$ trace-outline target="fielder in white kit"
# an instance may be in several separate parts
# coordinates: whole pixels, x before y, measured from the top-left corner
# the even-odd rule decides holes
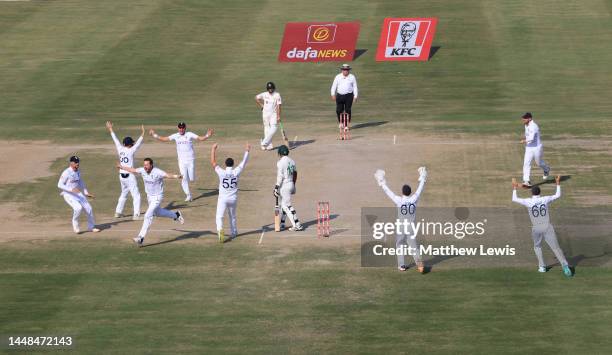
[[[227,210],[230,222],[231,235],[230,240],[237,236],[237,223],[236,218],[237,196],[239,180],[241,174],[244,169],[249,157],[250,145],[246,143],[243,159],[238,167],[234,168],[234,160],[230,158],[225,159],[225,170],[218,165],[216,159],[216,151],[219,145],[215,143],[212,147],[211,152],[211,164],[218,176],[219,180],[219,191],[216,214],[216,226],[220,243],[224,243],[225,239],[223,227],[223,218],[226,210]]]
[[[387,186],[385,178],[385,172],[378,169],[374,175],[378,183],[386,194],[394,203],[398,209],[398,220],[402,223],[406,222],[411,223],[415,221],[416,213],[416,208],[421,194],[425,185],[427,177],[427,172],[425,166],[418,169],[419,175],[419,184],[415,193],[411,197],[411,187],[405,183],[402,188],[402,196],[395,195],[391,189]],[[409,232],[408,234],[400,233],[396,235],[396,248],[399,249],[407,245],[410,249],[417,267],[417,271],[421,273],[425,273],[425,268],[420,253],[419,246],[414,235]],[[398,253],[397,256],[398,270],[405,271],[409,268],[405,263],[405,255]]]
[[[92,207],[87,200],[87,197],[94,198],[94,195],[89,192],[85,184],[81,178],[79,169],[80,159],[76,156],[71,156],[69,160],[71,165],[63,171],[59,179],[57,186],[62,191],[60,194],[69,206],[73,209],[72,224],[74,232],[78,234],[80,233],[79,223],[78,219],[82,211],[85,211],[87,217],[88,231],[94,232],[98,232],[101,230],[96,227]]]
[[[256,105],[262,110],[262,117],[264,128],[264,137],[261,141],[261,150],[272,150],[273,148],[272,139],[277,130],[278,123],[281,121],[281,110],[282,100],[280,94],[275,91],[275,85],[272,81],[266,84],[266,91],[255,96]]]
[[[123,212],[128,193],[131,194],[133,202],[133,220],[137,220],[140,219],[140,212],[141,198],[136,177],[125,170],[119,170],[119,178],[121,189],[121,193],[117,203],[114,217],[119,218],[124,217]],[[123,139],[123,146],[119,141],[113,130],[113,125],[111,121],[107,121],[106,126],[109,131],[114,143],[121,163],[129,167],[133,167],[134,161],[134,155],[143,142],[145,130],[143,125],[141,125],[141,134],[135,143],[132,138],[128,136]]]
[[[140,174],[144,182],[148,203],[148,208],[145,214],[143,224],[139,233],[133,240],[138,247],[142,246],[147,232],[150,227],[155,216],[170,218],[184,225],[184,219],[180,211],[174,212],[160,207],[163,199],[164,185],[164,179],[181,179],[182,175],[173,174],[169,174],[160,169],[154,167],[153,159],[145,157],[143,167],[136,169],[117,163],[117,168],[135,174]]]
[[[531,187],[530,177],[531,165],[531,161],[535,160],[536,164],[543,169],[543,179],[547,180],[549,175],[550,169],[543,159],[543,147],[541,141],[539,126],[532,120],[532,114],[529,111],[522,116],[523,123],[525,127],[525,138],[520,141],[525,144],[525,150],[523,170],[523,186],[527,187]]]
[[[540,196],[541,191],[539,187],[532,187],[532,198],[518,198],[516,189],[520,185],[513,179],[512,183],[513,187],[512,201],[520,204],[528,208],[528,212],[532,223],[532,236],[534,243],[534,249],[538,262],[538,271],[543,273],[548,271],[544,259],[541,246],[543,238],[552,250],[562,267],[562,270],[565,276],[572,278],[573,274],[559,244],[553,227],[550,223],[549,210],[549,204],[561,196],[560,176],[557,176],[555,180],[557,185],[555,194],[550,196]]]
[[[195,181],[195,155],[192,140],[204,141],[213,135],[213,130],[208,128],[206,135],[200,136],[192,132],[186,132],[186,122],[180,122],[178,125],[178,132],[166,137],[160,136],[152,129],[149,131],[150,135],[159,140],[164,142],[175,141],[177,150],[178,162],[180,172],[183,178],[181,184],[183,190],[186,196],[185,201],[188,202],[192,201],[192,197],[189,188],[189,182]]]
[[[289,150],[287,146],[281,145],[278,149],[278,153],[280,157],[277,163],[277,177],[276,184],[274,188],[274,196],[279,198],[282,211],[281,224],[281,230],[284,229],[285,218],[288,216],[292,226],[289,230],[294,231],[302,231],[304,228],[300,223],[295,210],[291,203],[291,195],[295,194],[296,190],[295,185],[297,181],[297,170],[295,162],[289,157]]]

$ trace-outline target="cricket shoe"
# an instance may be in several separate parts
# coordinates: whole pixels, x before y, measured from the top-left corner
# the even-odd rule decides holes
[[[181,212],[180,211],[176,211],[176,218],[174,218],[174,221],[178,221],[180,224],[184,224],[185,222],[185,221]]]
[[[143,220],[142,216],[138,215],[134,215],[132,218],[133,221],[136,221]]]
[[[404,271],[408,270],[408,266],[404,265],[402,265],[398,267],[398,270],[403,272]]]
[[[95,233],[97,233],[101,231],[99,228],[95,228],[95,227],[91,229],[88,231]]]
[[[266,147],[266,151],[267,150],[269,151],[274,149],[274,145],[271,143]]]
[[[289,230],[292,231],[303,231],[304,229],[304,227],[300,224],[298,224],[294,227],[290,227]]]
[[[569,278],[573,277],[573,274],[571,270],[568,265],[563,265],[563,267],[562,267],[564,275]]]
[[[121,213],[115,213],[114,216],[114,218],[122,218],[125,216]]]
[[[73,228],[74,233],[76,234],[80,234],[80,232],[81,232],[79,228],[77,227],[78,228]]]
[[[527,188],[531,188],[532,186],[531,182],[529,181],[524,181],[522,184],[523,187]]]
[[[192,202],[192,196],[190,195],[188,195],[185,199],[184,201],[187,202]]]
[[[544,170],[543,179],[544,180],[548,180],[549,176],[550,169],[545,171]]]
[[[219,243],[224,243],[225,241],[225,239],[224,230],[220,230],[219,229],[218,234]]]
[[[538,267],[538,272],[542,273],[546,273],[547,272],[547,268],[545,267]]]
[[[143,246],[144,238],[145,237],[141,237],[139,236],[134,238],[133,239],[134,242],[138,247],[142,247]]]

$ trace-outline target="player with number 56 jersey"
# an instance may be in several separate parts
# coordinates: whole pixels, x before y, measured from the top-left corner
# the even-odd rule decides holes
[[[419,176],[419,184],[415,193],[411,195],[412,190],[410,186],[406,184],[402,186],[402,196],[395,195],[387,185],[385,178],[385,172],[378,169],[374,175],[378,183],[386,194],[394,203],[398,209],[398,218],[400,222],[414,223],[416,216],[416,208],[421,194],[424,188],[427,177],[427,171],[425,167],[418,168]],[[425,273],[425,268],[421,258],[419,246],[416,240],[416,235],[414,232],[408,234],[400,233],[396,235],[396,248],[399,250],[407,245],[412,253],[419,273]],[[403,272],[408,268],[405,263],[405,255],[401,253],[397,253],[398,269]]]
[[[223,217],[227,209],[230,221],[231,240],[237,236],[237,224],[236,217],[237,197],[238,185],[240,176],[248,160],[250,148],[250,144],[246,143],[243,159],[238,167],[234,168],[234,160],[230,158],[225,159],[225,169],[221,168],[216,161],[216,151],[218,148],[218,144],[213,145],[211,151],[211,164],[218,176],[219,180],[219,191],[216,214],[216,224],[219,240],[221,243],[225,242],[225,236],[223,228]]]

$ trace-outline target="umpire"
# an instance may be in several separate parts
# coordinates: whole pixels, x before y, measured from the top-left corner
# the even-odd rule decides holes
[[[331,87],[331,94],[332,100],[335,100],[336,104],[336,110],[338,121],[340,124],[340,114],[344,112],[348,113],[349,117],[349,123],[351,120],[351,110],[352,104],[358,99],[358,91],[356,77],[352,74],[350,74],[351,67],[347,64],[343,64],[340,68],[342,72],[336,76]]]

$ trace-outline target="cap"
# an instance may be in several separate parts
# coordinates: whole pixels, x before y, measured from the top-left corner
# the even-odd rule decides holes
[[[344,64],[339,68],[342,70],[351,70],[351,66],[348,64]]]
[[[80,160],[78,156],[71,156],[69,160],[71,162],[79,163]]]
[[[527,118],[532,118],[532,114],[530,112],[526,112],[526,113],[522,115],[522,118],[526,119]]]
[[[186,123],[184,122],[179,122],[178,124],[178,128],[186,128]]]

